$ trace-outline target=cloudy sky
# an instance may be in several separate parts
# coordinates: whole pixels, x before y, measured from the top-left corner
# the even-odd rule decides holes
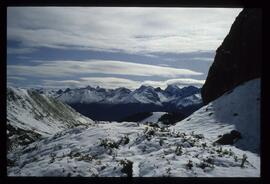
[[[208,70],[214,59],[215,51],[228,33],[233,22],[242,9],[230,8],[150,8],[102,7],[64,7],[9,7],[7,13],[7,85],[22,87],[49,87],[58,88],[90,86],[98,86],[108,88],[127,87],[131,89],[138,88],[141,84],[165,88],[168,84],[191,85],[202,85],[207,75]]]

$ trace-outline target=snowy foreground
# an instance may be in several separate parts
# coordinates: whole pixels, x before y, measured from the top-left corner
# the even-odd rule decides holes
[[[256,79],[245,83],[211,103],[203,107],[184,120],[168,128],[161,128],[149,126],[145,124],[128,122],[118,123],[100,122],[96,124],[91,124],[68,129],[34,142],[29,145],[8,154],[8,159],[9,165],[7,169],[9,176],[72,176],[101,177],[107,176],[160,177],[164,176],[179,177],[260,177],[260,158],[259,153],[260,145],[260,80]],[[229,132],[232,130],[237,130],[241,132],[242,138],[234,145],[213,145],[213,142],[217,140],[218,136]],[[154,113],[155,116],[159,113]]]

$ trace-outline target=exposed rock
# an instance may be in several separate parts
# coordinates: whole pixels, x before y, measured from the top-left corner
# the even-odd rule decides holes
[[[158,120],[160,122],[161,122],[166,125],[171,125],[175,124],[175,123],[180,121],[184,119],[185,117],[185,115],[180,112],[169,112],[171,113],[167,113],[161,116]]]
[[[221,46],[217,49],[215,58],[213,63],[209,70],[207,78],[205,83],[201,91],[204,104],[207,104],[222,95],[226,92],[232,89],[238,85],[244,82],[261,76],[262,50],[262,13],[261,9],[252,8],[248,8],[243,10],[238,16],[233,24],[229,33],[224,40]]]
[[[222,135],[222,137],[213,143],[216,143],[224,145],[230,145],[228,144],[232,145],[233,144],[242,137],[240,132],[235,130],[230,131],[232,132]]]

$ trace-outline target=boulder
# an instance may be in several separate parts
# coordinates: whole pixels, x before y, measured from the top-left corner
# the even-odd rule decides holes
[[[231,132],[223,135],[218,140],[213,143],[215,143],[223,145],[231,145],[233,144],[237,141],[242,138],[241,134],[240,132],[236,130],[232,130]]]

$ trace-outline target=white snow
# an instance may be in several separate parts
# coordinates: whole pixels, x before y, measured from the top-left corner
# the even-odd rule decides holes
[[[190,132],[194,131],[198,133],[208,134],[209,139],[213,139],[222,134],[227,133],[234,129],[239,131],[242,133],[243,139],[241,139],[237,142],[237,146],[254,152],[259,152],[260,148],[260,79],[255,79],[237,87],[230,93],[225,94],[221,97],[212,102],[195,112],[190,116],[173,126],[172,129],[183,130]]]
[[[95,176],[105,177],[126,176],[122,163],[128,160],[133,162],[132,167],[132,176],[154,177],[158,176],[185,177],[260,177],[260,157],[257,152],[259,148],[260,106],[260,102],[256,99],[260,97],[260,80],[256,79],[248,82],[234,89],[232,93],[226,94],[204,107],[200,109],[184,120],[169,128],[155,128],[144,124],[129,122],[118,123],[100,122],[97,124],[92,124],[87,128],[80,126],[66,130],[60,131],[54,135],[35,142],[25,147],[8,154],[7,157],[14,164],[7,166],[8,176],[86,176],[90,177]],[[219,134],[227,133],[233,129],[238,129],[244,137],[238,141],[236,145],[213,145]],[[162,112],[157,112],[151,117],[154,121]],[[247,160],[241,165],[245,153]],[[203,134],[203,137],[198,138],[198,134]],[[233,114],[238,112],[238,116]]]
[[[52,135],[62,130],[79,125],[88,125],[94,122],[88,118],[83,116],[67,105],[46,96],[37,94],[36,93],[36,97],[28,91],[24,89],[8,87],[8,98],[12,98],[7,100],[7,116],[8,124],[15,128],[32,131],[39,134],[43,136],[47,136]]]
[[[7,168],[9,176],[87,176],[125,176],[125,173],[121,172],[123,167],[119,164],[121,160],[129,160],[133,162],[133,176],[156,177],[154,176],[196,177],[229,176],[227,177],[239,176],[243,177],[252,176],[259,176],[260,160],[258,156],[252,153],[245,152],[232,146],[224,146],[222,150],[232,150],[232,156],[226,155],[219,156],[217,151],[220,147],[214,147],[206,140],[196,140],[192,135],[180,136],[178,137],[177,133],[162,131],[156,128],[155,133],[148,141],[145,131],[147,126],[143,125],[137,126],[137,123],[105,123],[92,126],[87,129],[78,127],[67,131],[60,132],[56,135],[31,144],[27,147],[14,153],[8,155],[9,159],[15,161],[15,166]],[[128,136],[129,140],[127,144],[121,143],[118,148],[113,148],[101,146],[101,140],[109,139],[109,142],[119,142],[123,136]],[[209,167],[204,168],[200,168],[199,164],[203,163],[207,157],[212,158],[213,164],[209,164]],[[243,168],[240,167],[241,163],[241,159],[244,152],[248,157],[248,161]],[[183,154],[179,155],[176,154],[177,145],[181,145]],[[186,165],[190,159],[194,165],[191,169],[187,169]],[[200,146],[206,141],[207,145],[205,149]],[[194,140],[194,146],[190,146],[189,140]],[[238,156],[238,161],[234,161],[234,156]],[[161,146],[160,142],[161,138],[163,142]]]

